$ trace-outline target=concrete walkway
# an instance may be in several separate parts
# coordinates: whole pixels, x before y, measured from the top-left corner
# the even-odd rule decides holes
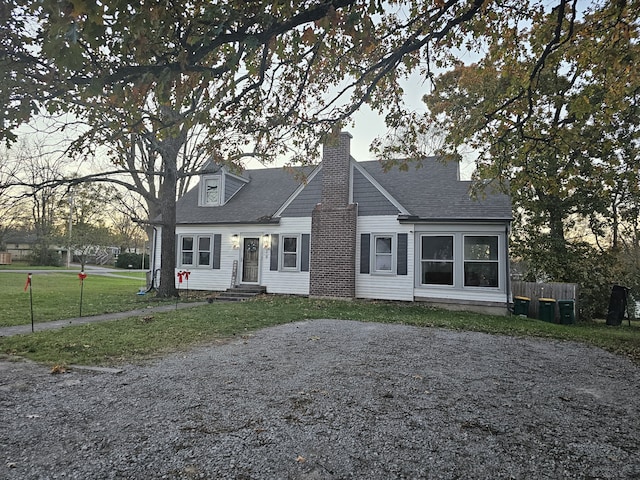
[[[35,332],[57,329],[70,326],[75,326],[92,323],[115,320],[145,315],[152,313],[168,312],[173,310],[189,308],[208,304],[208,302],[192,302],[190,303],[179,303],[139,309],[131,311],[111,313],[99,315],[74,318],[40,323],[35,323],[34,328]],[[31,324],[23,325],[5,327],[0,327],[0,337],[5,337],[31,333]]]

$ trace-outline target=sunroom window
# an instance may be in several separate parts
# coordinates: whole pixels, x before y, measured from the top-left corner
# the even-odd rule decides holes
[[[489,287],[498,287],[499,270],[498,249],[498,236],[464,236],[464,286]]]
[[[453,236],[448,235],[446,236],[421,236],[421,283],[428,285],[454,285],[454,240]]]

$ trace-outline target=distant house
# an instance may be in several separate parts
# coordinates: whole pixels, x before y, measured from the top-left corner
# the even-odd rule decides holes
[[[7,233],[4,240],[5,246],[5,251],[10,254],[11,261],[26,261],[31,259],[39,243],[37,235],[32,232],[12,231]],[[71,249],[72,257],[71,261],[83,261],[84,263],[102,265],[114,263],[114,259],[119,253],[119,247],[85,245],[87,246],[73,246]],[[66,264],[69,248],[70,247],[57,244],[50,244],[49,249],[57,253],[60,257],[62,264]]]
[[[508,196],[488,190],[486,196],[476,200],[469,197],[470,181],[460,181],[457,163],[443,163],[434,158],[424,159],[422,168],[384,172],[379,162],[356,162],[350,155],[351,134],[341,133],[337,144],[324,144],[322,163],[315,168],[299,168],[296,173],[305,175],[306,182],[285,168],[249,169],[239,176],[222,167],[201,176],[199,184],[178,201],[176,235],[177,271],[189,270],[189,288],[216,291],[243,284],[264,286],[269,293],[308,295],[314,297],[375,299],[430,302],[441,306],[506,313],[510,297],[508,255],[508,239],[511,217],[511,204]],[[157,235],[155,269],[160,267],[160,243]]]
[[[16,231],[12,231],[7,233],[4,239],[5,247],[5,251],[9,253],[13,261],[21,261],[29,259],[33,251],[33,247],[37,242],[37,238],[35,234],[26,232]]]

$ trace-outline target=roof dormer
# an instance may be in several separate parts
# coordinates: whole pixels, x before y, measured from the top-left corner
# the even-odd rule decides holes
[[[212,207],[221,206],[227,203],[249,180],[237,175],[228,172],[225,167],[214,169],[214,173],[203,173],[200,177],[198,202],[198,206],[205,207]]]

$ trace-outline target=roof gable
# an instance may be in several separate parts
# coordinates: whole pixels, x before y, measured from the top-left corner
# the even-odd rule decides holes
[[[370,175],[354,161],[352,167],[352,194],[353,202],[358,204],[358,216],[387,215],[408,214],[405,208],[392,196]]]
[[[323,175],[321,165],[310,174],[305,183],[300,184],[298,188],[276,213],[275,216],[286,217],[310,217],[315,207],[321,200],[322,183]]]
[[[472,198],[471,193],[472,182],[459,180],[457,162],[444,162],[434,156],[423,159],[420,166],[403,171],[395,167],[385,172],[378,161],[364,162],[358,164],[363,168],[385,188],[408,212],[409,216],[427,220],[510,220],[512,216],[510,197],[489,186],[485,189],[485,195],[479,198]]]

